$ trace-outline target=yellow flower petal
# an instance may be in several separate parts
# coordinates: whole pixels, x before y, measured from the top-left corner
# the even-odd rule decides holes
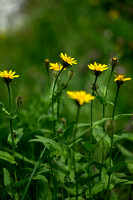
[[[83,105],[85,103],[89,103],[90,101],[95,99],[95,97],[90,94],[88,94],[84,91],[67,91],[68,96],[74,100],[80,104],[78,105]]]

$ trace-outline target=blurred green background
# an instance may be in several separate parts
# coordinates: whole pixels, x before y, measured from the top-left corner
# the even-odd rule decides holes
[[[19,119],[17,119],[17,127],[24,126],[30,129],[42,126],[38,122],[39,115],[47,114],[49,105],[47,102],[48,84],[44,59],[48,58],[52,62],[56,62],[60,61],[59,53],[66,53],[77,60],[79,63],[71,68],[75,71],[75,76],[66,90],[84,90],[91,92],[91,86],[95,78],[86,66],[94,61],[109,65],[109,70],[101,75],[98,80],[99,92],[102,86],[106,86],[110,70],[109,59],[115,56],[119,59],[119,64],[116,70],[120,73],[125,73],[128,77],[132,77],[133,69],[133,1],[131,0],[82,0],[26,0],[21,5],[21,9],[10,17],[9,16],[7,28],[0,31],[0,70],[11,69],[21,76],[11,82],[13,103],[18,95],[23,96],[24,100],[21,110],[19,112]],[[133,79],[121,87],[116,114],[133,112],[132,97],[132,87]],[[75,120],[76,105],[67,97],[66,92],[64,92],[64,109],[63,113],[68,121]],[[2,81],[0,83],[0,101],[4,102],[8,107],[8,96],[6,87]],[[102,105],[96,100],[94,104],[94,120],[102,118]],[[89,118],[89,105],[84,105],[81,111],[80,122],[88,122]],[[1,125],[0,124],[1,137],[6,137],[5,130],[7,123],[4,113],[0,111]],[[112,78],[109,90],[108,99],[113,102],[115,97],[116,86]],[[128,118],[121,127],[125,129],[126,127],[132,129]],[[67,72],[64,71],[60,82],[67,80]],[[111,116],[112,112],[112,105],[108,106],[107,116]],[[52,83],[52,74],[51,81]]]

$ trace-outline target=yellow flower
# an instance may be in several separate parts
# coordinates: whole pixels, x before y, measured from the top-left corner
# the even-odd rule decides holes
[[[18,75],[13,75],[17,72],[14,71],[13,73],[11,69],[9,72],[6,70],[2,71],[4,72],[0,71],[0,78],[1,76],[6,83],[12,82],[11,81],[12,79],[17,78],[20,76]]]
[[[93,71],[100,71],[101,72],[107,69],[108,69],[107,65],[103,64],[104,65],[94,62],[94,64],[92,64],[88,65],[89,69]]]
[[[74,60],[74,58],[72,58],[69,56],[67,56],[66,52],[65,54],[61,53],[60,56],[62,58],[63,62],[63,66],[66,67],[73,64],[77,64],[77,60]]]
[[[120,83],[123,83],[125,81],[131,80],[131,78],[123,78],[126,77],[122,74],[118,74],[120,75],[114,75],[116,78],[113,80]]]
[[[50,68],[48,69],[53,69],[54,71],[58,71],[62,70],[62,69],[63,67],[61,64],[57,63],[50,63]],[[63,69],[64,70],[66,70],[66,68]]]
[[[95,97],[90,94],[88,94],[84,91],[67,91],[67,95],[68,94],[70,98],[74,99],[80,106],[84,104],[85,103],[89,103],[90,101],[95,99]]]

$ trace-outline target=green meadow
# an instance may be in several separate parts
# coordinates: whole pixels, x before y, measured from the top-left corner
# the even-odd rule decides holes
[[[132,77],[133,71],[133,25],[132,21],[133,13],[133,2],[130,0],[125,1],[85,0],[80,1],[78,0],[44,0],[25,0],[21,6],[20,11],[9,20],[7,28],[0,31],[0,128],[0,200],[36,200],[133,200],[133,194],[133,100],[132,89],[133,81]]]

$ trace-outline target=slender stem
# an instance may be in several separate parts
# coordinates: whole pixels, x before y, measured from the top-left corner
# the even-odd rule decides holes
[[[89,142],[92,143],[92,139],[93,129],[92,130],[93,124],[93,101],[91,101],[91,120],[90,118],[91,122],[90,121],[91,125],[91,128],[90,133]],[[93,84],[92,91],[92,95],[94,95],[94,91],[96,91],[96,83],[98,76],[97,77],[96,75],[95,80]],[[91,195],[91,190],[90,177],[89,180],[89,192]],[[91,175],[92,171],[90,170],[93,170],[89,168],[89,178]],[[91,152],[89,155],[89,164],[91,160]]]
[[[15,162],[15,146],[13,132],[13,120],[11,117],[9,120],[10,125],[10,129],[12,144],[12,154]],[[6,84],[7,86],[9,98],[9,111],[11,115],[11,95],[9,83]],[[14,167],[14,177],[16,183],[17,181],[17,177],[16,168],[16,164]],[[17,197],[17,200],[18,198],[19,200],[18,193],[16,193]]]
[[[117,90],[115,99],[113,111],[112,116],[112,124],[113,124],[115,112],[117,101],[119,92],[120,86],[117,86]],[[109,167],[111,167],[111,160],[113,149],[113,129],[112,127],[111,138],[111,143],[110,152],[109,163]],[[109,198],[109,190],[110,184],[111,174],[109,174],[108,182],[107,191],[106,200],[110,199]]]
[[[110,82],[112,76],[113,70],[115,68],[112,67],[110,75],[108,81],[106,89],[104,98],[106,102],[106,99],[107,95]],[[103,142],[102,151],[102,165],[104,162],[104,144]],[[106,105],[104,103],[103,105],[103,119],[105,116],[105,109]],[[105,126],[103,123],[103,132],[105,132]],[[100,177],[101,175],[101,170],[100,172]]]
[[[77,109],[76,122],[76,126],[74,132],[74,144],[73,148],[74,146],[73,157],[74,170],[75,178],[76,192],[76,200],[78,200],[78,176],[76,166],[75,152],[76,152],[75,146],[76,138],[77,125],[79,117],[80,106],[78,104]]]
[[[26,186],[24,193],[22,197],[22,200],[24,200],[25,197],[29,188],[31,182],[35,173],[41,162],[41,160],[45,152],[46,148],[45,146],[43,150],[44,151],[42,151],[36,164],[31,175],[29,180]]]
[[[56,186],[56,182],[54,176],[54,174],[51,161],[50,157],[48,154],[48,158],[50,166],[51,173],[52,177],[53,189],[53,200],[57,200],[57,195]]]
[[[54,82],[52,94],[52,117],[54,117],[54,97],[55,87],[58,79],[60,75],[64,68],[63,66],[62,68],[57,75]],[[53,133],[55,136],[55,124],[54,119],[52,122],[52,127]]]
[[[90,143],[92,143],[92,133],[93,119],[93,101],[91,101],[91,128],[90,139]],[[94,93],[96,86],[96,82],[98,77],[96,75],[95,80],[93,85],[92,94],[93,96],[94,94]]]
[[[64,68],[62,68],[57,75],[54,82],[52,94],[52,114],[54,118],[54,97],[55,87],[58,79],[60,75]]]
[[[16,114],[19,108],[19,104],[17,104],[15,109],[13,113],[15,114],[15,112]]]
[[[60,98],[58,98],[57,113],[57,118],[59,122],[59,118],[60,108]]]
[[[11,110],[11,94],[10,90],[9,83],[6,84],[7,86],[9,98],[9,113]]]

